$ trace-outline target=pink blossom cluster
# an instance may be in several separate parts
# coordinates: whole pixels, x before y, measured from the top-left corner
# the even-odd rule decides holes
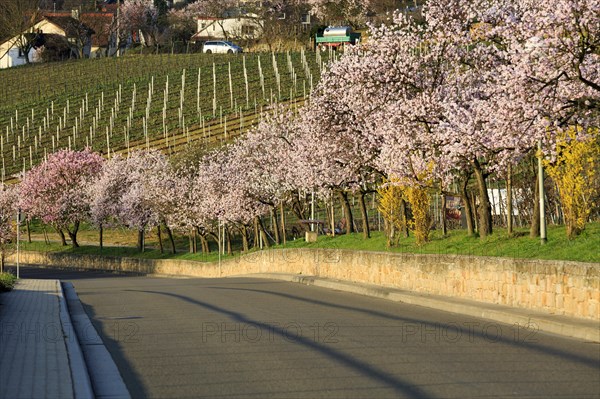
[[[48,156],[47,161],[29,170],[23,177],[19,185],[19,197],[18,206],[31,218],[35,217],[40,219],[45,223],[53,225],[58,228],[65,228],[88,218],[90,209],[90,200],[87,188],[97,177],[101,170],[104,160],[99,154],[87,149],[82,151],[61,150]]]
[[[17,214],[17,210],[18,186],[8,186],[0,183],[0,251],[2,246],[14,240],[15,236],[15,226]]]

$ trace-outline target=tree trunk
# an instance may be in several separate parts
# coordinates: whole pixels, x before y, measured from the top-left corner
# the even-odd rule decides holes
[[[408,215],[408,209],[406,201],[403,197],[400,201],[401,220],[402,226],[401,225],[402,230],[402,233],[404,238],[408,238],[409,236]]]
[[[57,232],[59,235],[61,239],[61,245],[63,246],[67,246],[67,244],[66,240],[65,235],[62,229],[58,228],[56,228]]]
[[[280,244],[280,233],[278,217],[277,213],[277,209],[275,205],[274,204],[271,208],[271,214],[273,222],[274,232],[275,244],[278,245]]]
[[[300,194],[296,190],[292,195],[292,210],[298,219],[299,220],[304,220],[307,218],[304,214],[304,208],[300,202]],[[309,226],[301,222],[300,227],[303,231],[307,231]]]
[[[269,248],[270,246],[266,232],[264,226],[260,217],[258,216],[257,215],[255,219],[259,230],[259,234],[261,235],[263,242],[264,247]]]
[[[99,229],[99,243],[100,249],[102,252],[103,246],[103,226],[104,225],[100,224]]]
[[[284,247],[286,244],[286,232],[285,215],[284,211],[283,202],[281,202],[280,205],[281,224],[282,236],[282,240]]]
[[[476,160],[473,162],[474,166],[474,170],[477,184],[480,198],[480,205],[478,211],[479,220],[478,225],[480,238],[486,238],[487,236],[492,234],[492,221],[490,201],[487,190],[486,177],[478,161]]]
[[[137,250],[141,252],[144,252],[145,247],[144,242],[144,229],[139,229],[138,231]]]
[[[224,226],[224,234],[226,241],[227,256],[228,255],[232,255],[232,254],[231,235],[228,227]]]
[[[189,253],[193,254],[194,253],[194,245],[192,239],[193,234],[191,230],[188,235]]]
[[[159,245],[160,253],[163,254],[164,252],[164,250],[162,240],[161,227],[159,223],[157,226],[157,233]]]
[[[197,230],[195,229],[193,229],[193,234],[192,239],[193,249],[194,253],[197,253],[197,235],[198,237]]]
[[[513,236],[513,217],[512,194],[512,166],[508,164],[508,174],[506,182],[506,198],[507,228],[507,232],[508,236]]]
[[[248,230],[248,229],[247,225],[243,224],[242,223],[241,231],[242,239],[243,251],[246,252],[249,250]]]
[[[26,220],[26,226],[28,241],[28,243],[32,243],[31,236],[30,221],[28,217]]]
[[[363,238],[366,239],[370,238],[370,229],[368,217],[368,212],[366,206],[364,196],[365,198],[366,192],[361,191],[359,197],[359,201],[362,219]]]
[[[165,223],[165,229],[167,233],[171,246],[172,254],[176,254],[176,247],[173,235],[171,229]]]
[[[197,228],[197,233],[200,240],[201,245],[201,249],[202,253],[206,254],[210,253],[210,249],[207,238],[206,239],[206,234],[202,234],[202,232],[198,229]]]
[[[476,193],[470,192],[469,196],[471,203],[471,208],[473,213],[473,217],[474,227],[475,231],[478,231],[478,217],[476,216],[478,212],[477,203],[477,198],[475,194]]]
[[[539,196],[540,198],[539,189],[538,178],[536,172],[536,177],[534,186],[535,186],[534,204],[530,230],[530,237],[534,238],[540,236],[540,217]]]
[[[73,249],[74,248],[80,247],[77,241],[77,235],[79,227],[79,222],[75,222],[74,224],[73,231],[71,231],[67,229],[67,232],[72,242]]]
[[[474,229],[473,210],[471,206],[471,202],[469,194],[467,188],[469,177],[469,175],[462,180],[460,187],[460,192],[461,198],[463,202],[463,208],[465,216],[467,227],[467,236],[474,236]]]
[[[442,229],[442,233],[444,237],[447,236],[447,228],[446,207],[446,196],[442,191],[441,196],[441,215]]]
[[[254,239],[253,246],[255,248],[259,248],[260,244],[260,240],[259,235],[260,234],[258,224],[258,217],[256,217],[254,218],[253,227],[254,232],[253,239]]]
[[[339,189],[338,193],[344,212],[345,219],[346,234],[353,233],[355,232],[354,227],[354,222],[351,209],[349,202],[347,193]]]

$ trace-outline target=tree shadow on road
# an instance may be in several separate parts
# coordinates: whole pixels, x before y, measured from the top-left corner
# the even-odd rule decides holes
[[[331,347],[302,336],[295,336],[290,340],[289,332],[280,326],[251,319],[240,313],[225,309],[221,307],[178,294],[164,292],[141,290],[128,290],[128,291],[168,296],[202,307],[207,310],[228,316],[232,321],[249,325],[253,325],[259,328],[268,330],[274,334],[293,343],[318,352],[326,356],[342,365],[352,369],[367,377],[384,384],[393,389],[399,394],[411,398],[431,398],[432,396],[417,386],[388,373]]]

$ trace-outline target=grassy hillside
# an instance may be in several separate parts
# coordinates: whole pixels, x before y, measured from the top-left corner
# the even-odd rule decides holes
[[[376,231],[372,232],[372,238],[365,240],[360,233],[347,235],[327,236],[321,235],[316,243],[306,243],[303,238],[294,239],[288,236],[288,242],[275,248],[323,248],[424,254],[480,256],[495,256],[509,258],[563,260],[600,263],[600,223],[589,223],[582,235],[573,240],[567,239],[564,226],[552,225],[548,227],[548,242],[544,245],[540,245],[539,238],[530,238],[526,227],[518,228],[512,237],[507,236],[505,229],[497,228],[493,235],[484,240],[467,236],[465,230],[451,230],[448,236],[443,237],[440,231],[433,232],[429,243],[422,246],[415,245],[413,236],[400,240],[399,246],[392,248],[386,248],[386,239],[383,232]],[[49,232],[48,237],[51,241],[46,244],[43,236],[39,233],[33,234],[33,243],[21,242],[21,248],[27,250],[45,251],[114,256],[135,257],[155,259],[169,258],[202,261],[216,261],[218,257],[217,242],[210,241],[212,252],[207,254],[201,253],[192,254],[187,252],[189,247],[188,237],[177,235],[176,240],[178,252],[175,256],[170,253],[170,247],[164,233],[162,239],[165,253],[159,252],[158,237],[155,229],[147,233],[146,240],[148,247],[142,254],[135,249],[137,232],[122,228],[105,231],[105,248],[101,251],[97,243],[99,233],[91,228],[85,228],[80,234],[80,240],[83,245],[79,248],[65,247],[61,246],[55,233]],[[240,256],[241,242],[233,241],[234,256]]]
[[[15,68],[0,71],[0,96],[0,147],[3,179],[39,163],[46,155],[61,148],[79,149],[89,146],[102,153],[138,146],[145,147],[157,146],[168,151],[177,151],[176,146],[194,139],[209,141],[215,137],[231,135],[257,121],[256,115],[272,104],[305,97],[318,82],[326,57],[316,53],[261,53],[240,55],[216,55],[198,54],[133,56],[41,64]]]

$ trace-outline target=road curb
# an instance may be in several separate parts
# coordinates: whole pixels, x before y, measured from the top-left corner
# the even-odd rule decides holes
[[[67,304],[75,332],[82,350],[90,375],[91,384],[96,398],[127,399],[132,398],[114,361],[84,310],[82,305],[72,284],[68,282],[62,283]]]
[[[65,295],[61,282],[56,280],[58,295],[59,295],[60,317],[68,358],[73,385],[74,397],[77,399],[93,399],[94,395],[88,369],[77,337],[74,331],[73,324],[69,313]]]
[[[267,278],[315,286],[373,297],[455,313],[492,320],[503,323],[513,325],[517,324],[526,328],[533,328],[545,332],[592,342],[600,342],[600,325],[597,321],[582,319],[576,319],[565,316],[548,314],[500,305],[426,294],[417,293],[374,285],[322,278],[315,276],[297,275],[281,273],[262,273],[258,274],[241,275],[236,277]]]

